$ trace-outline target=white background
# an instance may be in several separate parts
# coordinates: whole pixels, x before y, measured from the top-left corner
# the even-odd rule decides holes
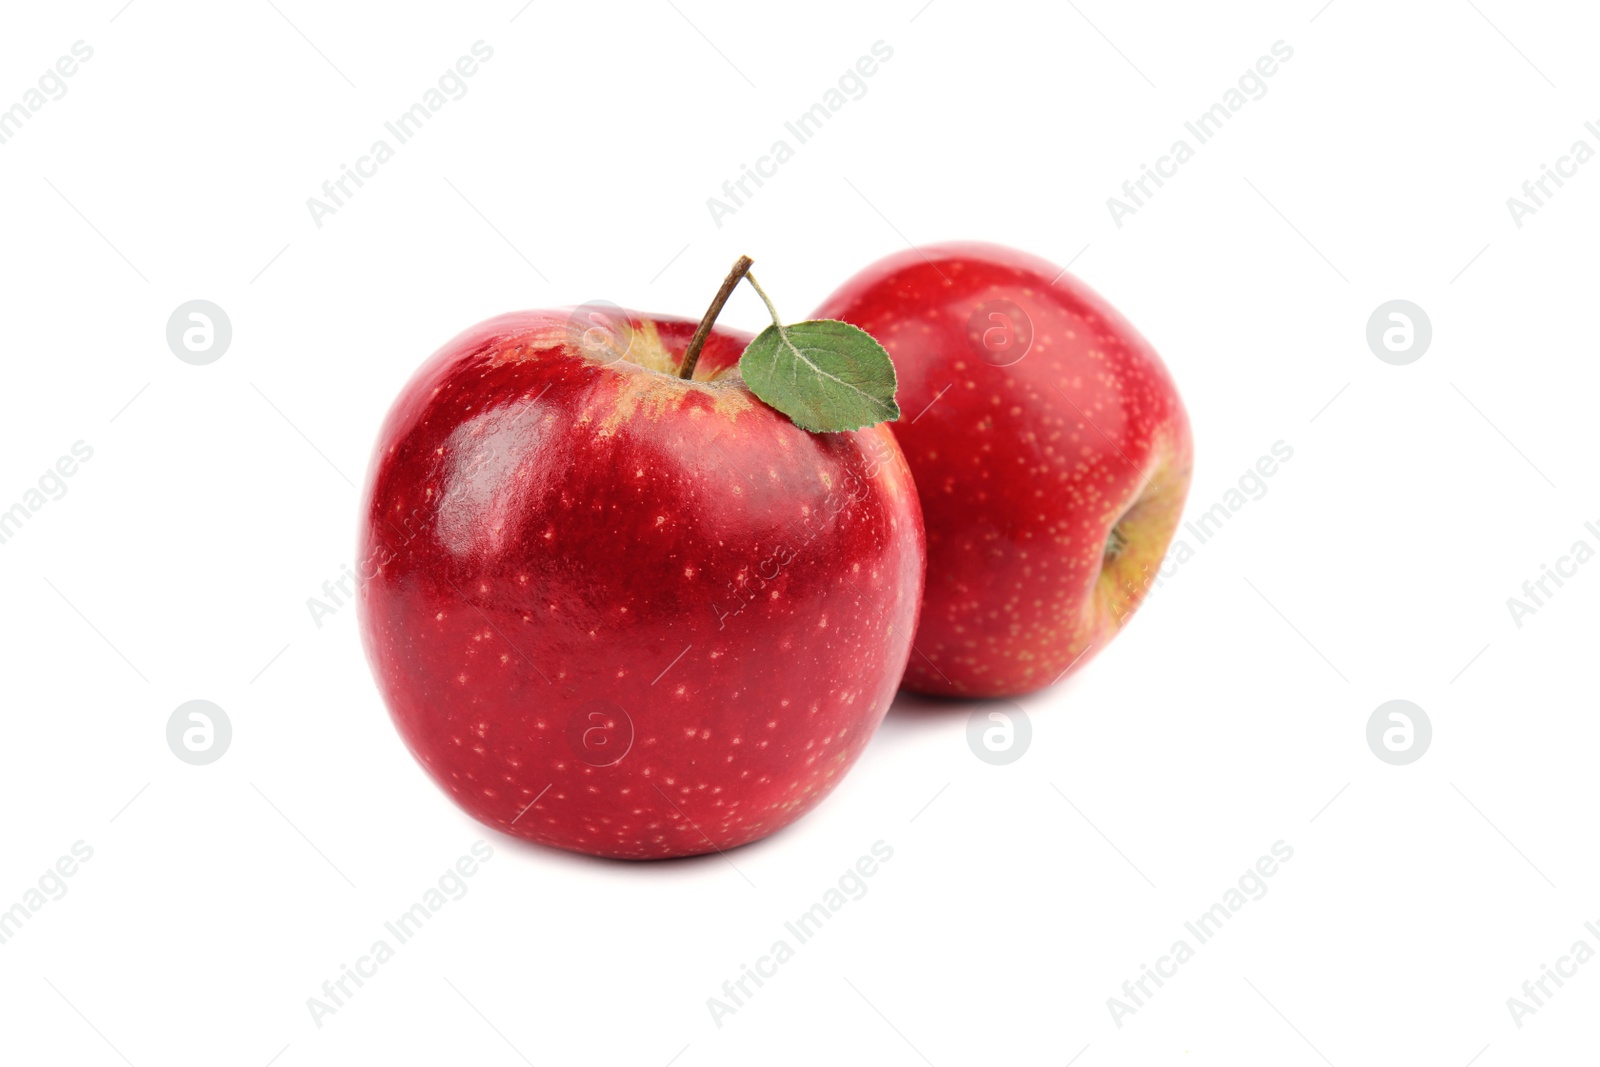
[[[0,1057],[9,1062],[95,1064],[577,1063],[1438,1064],[1568,1063],[1596,1055],[1600,961],[1584,967],[1519,1029],[1505,1003],[1600,920],[1594,821],[1596,562],[1517,628],[1505,602],[1600,520],[1595,478],[1594,258],[1600,162],[1589,164],[1519,229],[1505,202],[1600,119],[1594,13],[1579,5],[1353,0],[1229,4],[755,3],[342,5],[108,1],[7,7],[0,39],[0,106],[10,106],[78,39],[95,55],[0,152],[1,511],[80,439],[95,455],[0,553],[5,711],[0,908],[9,907],[79,839],[94,855],[0,952]],[[787,832],[724,857],[642,866],[575,858],[494,835],[458,812],[405,753],[374,691],[349,609],[314,624],[305,603],[352,561],[357,491],[380,416],[419,361],[462,328],[501,311],[602,299],[651,311],[697,316],[735,255],[748,251],[780,310],[799,319],[856,269],[905,244],[984,238],[1068,262],[1149,336],[1179,381],[1197,436],[1191,519],[1281,439],[1295,456],[1150,599],[1128,631],[1079,676],[1024,701],[1035,737],[1018,763],[992,768],[966,748],[967,708],[900,699],[857,767],[823,806]],[[495,849],[469,889],[318,1029],[305,1005],[481,837]],[[716,1027],[705,1005],[880,838],[894,859],[738,1013]],[[495,57],[320,230],[304,205],[481,38]],[[1105,204],[1280,39],[1294,57],[1145,207],[1116,227]],[[881,39],[894,57],[720,229],[704,203]],[[1280,839],[1295,857],[1120,1029],[1106,1005]],[[1368,715],[1392,698],[1415,700],[1433,720],[1432,748],[1409,767],[1380,763],[1364,741]],[[212,366],[180,363],[163,336],[172,309],[195,297],[221,304],[233,322],[233,346]],[[167,716],[194,697],[225,708],[235,737],[220,762],[192,768],[166,748]],[[1363,338],[1372,309],[1400,297],[1427,310],[1433,346],[1409,367],[1380,363]],[[741,291],[723,321],[758,329],[765,313]]]

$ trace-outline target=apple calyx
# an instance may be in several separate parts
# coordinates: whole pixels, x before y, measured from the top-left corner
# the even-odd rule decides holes
[[[897,378],[891,358],[879,342],[860,328],[837,320],[811,320],[786,325],[750,270],[752,259],[742,255],[734,264],[702,318],[686,350],[679,371],[679,378],[691,379],[701,351],[720,312],[740,280],[748,280],[766,306],[773,322],[752,340],[740,357],[739,370],[745,384],[758,398],[785,415],[799,427],[811,432],[837,432],[855,430],[898,419],[900,411],[895,399]]]
[[[1129,543],[1129,539],[1123,529],[1120,518],[1108,532],[1103,554],[1104,561],[1108,563],[1115,560],[1119,556]]]

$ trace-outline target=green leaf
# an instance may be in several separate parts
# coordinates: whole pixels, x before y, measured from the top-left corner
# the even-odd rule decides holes
[[[770,325],[752,341],[741,356],[739,366],[744,381],[755,395],[787,416],[799,427],[816,433],[852,430],[899,418],[900,411],[895,401],[897,381],[894,367],[886,350],[868,332],[836,320],[811,320],[788,325]]]

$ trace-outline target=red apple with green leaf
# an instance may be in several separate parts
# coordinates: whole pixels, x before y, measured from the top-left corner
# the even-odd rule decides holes
[[[894,369],[880,345],[843,323],[774,324],[755,338],[713,324],[750,262],[742,258],[701,321],[631,313],[607,306],[507,314],[466,331],[434,355],[406,386],[382,425],[362,508],[359,610],[363,640],[381,693],[409,750],[456,803],[484,824],[539,843],[600,856],[643,860],[725,850],[775,832],[818,804],[856,760],[884,715],[904,671],[925,571],[924,535],[915,487],[885,421],[897,416]]]
[[[816,315],[855,324],[875,336],[893,357],[906,416],[893,428],[916,480],[927,528],[928,583],[904,686],[920,692],[952,696],[1004,697],[1040,689],[1085,664],[1122,629],[1149,590],[1180,518],[1191,476],[1192,444],[1188,418],[1173,381],[1152,347],[1119,313],[1087,286],[1043,259],[995,245],[956,243],[893,254],[861,271],[824,302]]]

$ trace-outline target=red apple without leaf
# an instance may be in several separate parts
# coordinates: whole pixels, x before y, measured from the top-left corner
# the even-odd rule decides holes
[[[925,549],[917,497],[901,453],[885,426],[838,433],[809,433],[752,394],[736,366],[750,335],[712,328],[690,380],[677,375],[697,323],[692,320],[567,309],[506,314],[460,334],[422,367],[392,406],[375,449],[361,514],[361,634],[381,692],[405,743],[437,783],[468,813],[491,827],[547,845],[611,858],[664,858],[728,849],[770,834],[816,806],[856,760],[884,715],[903,673],[922,588]]]
[[[864,269],[826,300],[815,317],[844,320],[873,334],[894,358],[904,416],[893,428],[918,486],[927,531],[928,565],[925,596],[904,684],[909,690],[951,696],[1006,697],[1039,689],[1087,663],[1125,624],[1150,587],[1180,518],[1190,479],[1193,449],[1188,419],[1175,386],[1156,353],[1125,319],[1084,284],[1040,258],[998,246],[956,243],[898,253]]]

